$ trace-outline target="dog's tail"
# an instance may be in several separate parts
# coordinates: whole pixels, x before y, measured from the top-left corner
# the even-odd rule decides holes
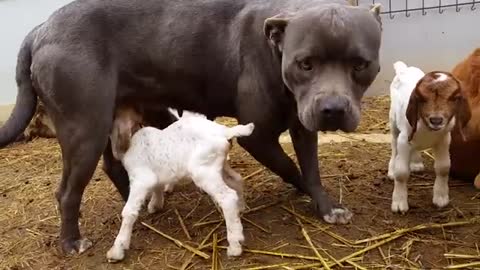
[[[227,127],[226,132],[226,136],[228,140],[230,140],[235,137],[241,137],[250,136],[252,133],[254,129],[254,124],[252,123],[250,123],[246,125],[238,125],[231,127]]]
[[[15,141],[18,136],[24,131],[33,117],[36,109],[37,101],[37,96],[34,90],[31,79],[31,74],[32,54],[31,54],[33,42],[35,38],[36,30],[41,26],[39,25],[29,32],[22,44],[17,58],[16,75],[16,79],[18,90],[15,106],[9,118],[0,128],[0,147],[5,146]]]

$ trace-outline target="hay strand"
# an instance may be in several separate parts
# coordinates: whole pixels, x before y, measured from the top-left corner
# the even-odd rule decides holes
[[[243,249],[243,251],[248,253],[266,255],[279,257],[284,258],[292,258],[303,259],[308,260],[319,261],[318,257],[309,256],[298,254],[294,254],[278,252],[267,251],[263,250]],[[218,248],[222,249],[226,249],[228,247],[222,246],[218,246]]]
[[[146,222],[141,222],[142,225],[148,228],[156,233],[173,242],[178,246],[186,249],[205,259],[210,259],[210,256],[207,254],[199,250],[194,248],[189,245],[184,243],[179,240],[172,237],[145,223]]]
[[[206,243],[217,229],[222,225],[222,222],[219,222],[205,237],[199,245],[198,248],[199,250],[204,248]],[[182,264],[181,270],[186,270],[187,267],[195,256],[197,254],[193,253],[192,253],[190,257]]]
[[[284,206],[280,207],[289,213],[303,221],[304,221],[312,225],[323,232],[335,239],[350,247],[354,246],[353,245],[353,242],[327,230],[327,229],[320,226],[315,222],[310,220],[311,219],[307,218]]]
[[[308,233],[301,222],[297,216],[296,219],[301,229],[302,234],[312,250],[313,250],[314,253],[319,259],[325,269],[330,270],[330,268],[325,260],[318,251],[316,247],[314,245]]]
[[[212,244],[212,265],[211,269],[213,270],[217,270],[218,268],[218,260],[217,255],[218,257],[217,248],[217,235],[218,234],[214,233],[212,239],[213,237]]]
[[[384,239],[398,234],[402,235],[408,233],[421,230],[439,228],[443,229],[442,228],[458,226],[466,225],[475,223],[479,222],[480,218],[472,218],[468,220],[439,224],[438,223],[428,224],[422,224],[409,228],[399,229],[392,232],[369,238],[355,241],[354,244],[359,244]]]
[[[472,267],[476,266],[480,266],[480,261],[476,261],[477,262],[463,263],[465,264],[450,265],[445,268],[447,269],[463,269]]]
[[[176,208],[174,208],[174,211],[178,219],[182,229],[188,239],[188,240],[192,240],[191,236],[190,236],[189,232],[186,227],[182,218],[180,214]]]

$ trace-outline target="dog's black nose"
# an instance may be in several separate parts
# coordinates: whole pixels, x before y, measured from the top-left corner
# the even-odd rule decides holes
[[[432,125],[437,126],[442,124],[443,120],[443,118],[441,117],[429,117],[429,121]]]
[[[346,111],[346,102],[344,99],[337,97],[329,97],[327,98],[322,98],[319,102],[319,108],[322,115],[324,117],[331,120],[336,119],[343,118]]]

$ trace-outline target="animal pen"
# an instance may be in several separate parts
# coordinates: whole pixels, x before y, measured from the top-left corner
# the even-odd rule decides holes
[[[408,185],[410,210],[406,215],[393,214],[390,209],[393,182],[387,178],[388,161],[390,157],[388,114],[390,102],[387,95],[392,63],[387,55],[382,62],[382,72],[372,90],[374,94],[363,99],[361,124],[355,133],[330,132],[319,134],[319,155],[322,180],[328,193],[355,213],[352,222],[346,225],[330,225],[314,215],[307,196],[303,196],[261,165],[235,142],[230,155],[231,166],[244,177],[247,208],[242,217],[246,241],[243,255],[237,258],[228,258],[225,251],[226,241],[225,226],[221,215],[209,197],[201,192],[192,184],[176,186],[174,192],[166,196],[165,209],[152,215],[143,210],[134,229],[130,251],[124,262],[117,264],[108,264],[105,255],[113,242],[121,222],[122,199],[101,169],[101,162],[86,190],[82,204],[80,221],[82,231],[95,245],[84,254],[66,257],[59,252],[58,237],[60,218],[54,194],[62,172],[61,152],[56,139],[39,138],[27,143],[16,143],[0,151],[0,269],[299,269],[455,269],[480,268],[480,191],[473,189],[473,182],[450,179],[450,205],[440,211],[432,205],[431,198],[434,176],[431,151],[422,152],[426,167],[425,172],[413,173]],[[395,20],[402,20],[458,13],[479,16],[480,1],[436,1],[391,0],[381,2],[383,6],[382,19],[386,25],[395,24]],[[456,57],[432,64],[434,67],[449,70],[474,47],[470,48]],[[284,149],[291,157],[295,156],[289,135],[285,134],[280,140]],[[228,125],[236,123],[235,119],[219,118],[219,122]],[[373,2],[364,0],[359,4],[367,4]],[[406,64],[417,64],[412,60]]]

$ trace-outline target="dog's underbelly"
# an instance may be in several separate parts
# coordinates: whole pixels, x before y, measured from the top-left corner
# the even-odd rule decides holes
[[[186,76],[171,77],[163,76],[158,77],[144,76],[131,73],[120,76],[116,96],[117,104],[140,104],[144,107],[154,109],[160,105],[185,110],[196,111],[211,117],[225,116],[236,117],[234,100],[236,89],[231,85],[223,83],[213,84],[209,84],[194,78]]]

